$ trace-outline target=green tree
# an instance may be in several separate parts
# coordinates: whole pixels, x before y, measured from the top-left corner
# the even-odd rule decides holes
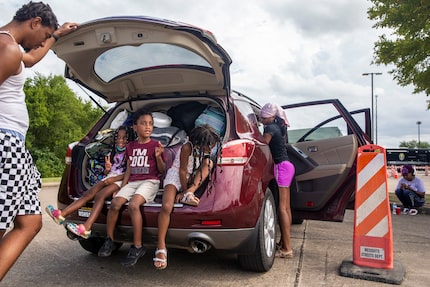
[[[427,142],[422,142],[422,141],[418,144],[419,143],[415,140],[411,140],[413,141],[406,141],[400,142],[399,147],[414,148],[430,148],[430,144]]]
[[[24,88],[30,120],[30,125],[26,139],[26,145],[33,155],[40,171],[44,177],[58,176],[62,173],[64,166],[64,158],[66,150],[68,144],[81,138],[86,134],[91,127],[101,116],[103,111],[93,106],[90,101],[84,101],[75,95],[73,91],[68,87],[65,79],[61,76],[51,76],[47,77],[37,73],[34,78],[27,79]]]
[[[374,28],[388,28],[391,33],[390,35],[382,34],[379,38],[374,47],[374,63],[379,64],[394,64],[395,68],[390,72],[399,85],[404,86],[411,84],[414,86],[414,93],[425,92],[428,96],[430,93],[430,62],[429,58],[430,36],[430,0],[414,0],[404,1],[382,0],[370,0],[374,4],[368,11],[368,18],[375,21]]]

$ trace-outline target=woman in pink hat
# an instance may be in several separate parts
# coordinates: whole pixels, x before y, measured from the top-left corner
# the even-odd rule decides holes
[[[272,103],[268,103],[261,108],[260,117],[261,121],[264,125],[264,138],[269,146],[274,162],[274,173],[279,189],[279,207],[278,212],[281,234],[281,238],[276,255],[277,257],[286,258],[293,258],[293,253],[290,242],[290,229],[292,221],[290,202],[290,185],[295,173],[294,165],[289,161],[286,144],[288,142],[287,133],[287,127],[290,125],[283,109],[277,105]]]

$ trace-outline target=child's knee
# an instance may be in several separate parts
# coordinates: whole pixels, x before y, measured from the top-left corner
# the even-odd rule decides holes
[[[122,200],[117,199],[119,198],[114,198],[111,203],[111,205],[109,209],[110,210],[112,210],[118,212],[120,208],[121,208],[123,204]]]
[[[129,211],[130,212],[134,213],[135,212],[140,212],[140,204],[139,204],[135,202],[130,202],[128,207]]]
[[[161,213],[170,214],[172,211],[174,206],[174,202],[163,202],[161,210]]]

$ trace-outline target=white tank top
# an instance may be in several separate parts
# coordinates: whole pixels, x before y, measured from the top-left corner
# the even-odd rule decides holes
[[[28,112],[25,101],[25,95],[23,88],[26,79],[25,72],[25,66],[23,62],[21,62],[21,70],[19,74],[11,76],[4,81],[0,86],[0,128],[16,131],[25,136],[28,130],[29,122]],[[13,38],[13,37],[8,31],[0,31],[0,34],[6,34]]]

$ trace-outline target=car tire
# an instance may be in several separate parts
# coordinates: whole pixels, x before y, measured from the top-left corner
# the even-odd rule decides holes
[[[247,254],[238,254],[239,265],[244,269],[259,272],[265,272],[271,269],[274,262],[276,247],[276,227],[277,223],[276,208],[274,198],[270,190],[268,190],[265,196],[260,217],[257,224],[258,232],[256,244],[254,252],[251,252]]]
[[[106,238],[98,237],[91,237],[87,239],[79,239],[78,241],[82,248],[94,254],[98,254],[99,249],[101,248],[104,243],[105,239]],[[115,243],[115,247],[114,251],[118,250],[123,244],[124,243],[116,242]]]

